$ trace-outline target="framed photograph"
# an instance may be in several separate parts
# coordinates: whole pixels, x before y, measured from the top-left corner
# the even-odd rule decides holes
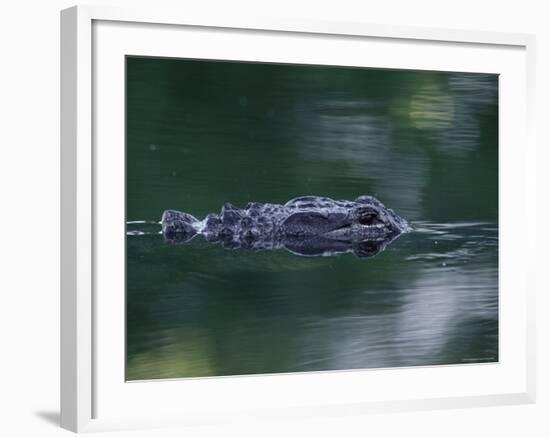
[[[192,11],[168,13],[79,6],[61,12],[62,136],[62,389],[61,424],[70,431],[85,431],[219,423],[242,418],[269,419],[526,403],[534,402],[534,310],[530,255],[535,233],[518,233],[518,216],[524,229],[534,230],[534,145],[532,136],[534,37],[528,35],[244,17],[194,16]]]

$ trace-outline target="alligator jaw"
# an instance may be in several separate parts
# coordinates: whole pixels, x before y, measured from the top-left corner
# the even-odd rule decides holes
[[[364,225],[352,223],[327,232],[322,234],[324,237],[336,240],[358,241],[369,240],[382,240],[387,238],[394,234],[391,228],[384,224]]]

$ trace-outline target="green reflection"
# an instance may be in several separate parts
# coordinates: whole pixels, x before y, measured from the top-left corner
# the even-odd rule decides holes
[[[351,257],[300,257],[284,252],[252,252],[227,250],[199,239],[183,246],[168,245],[156,234],[127,236],[127,379],[141,379],[265,373],[498,361],[498,225],[498,78],[492,75],[179,60],[129,57],[127,61],[127,220],[159,220],[164,209],[181,209],[201,218],[229,202],[241,207],[250,201],[283,203],[296,196],[312,194],[351,200],[362,194],[375,195],[414,225],[416,230],[392,243],[385,252],[367,261]]]

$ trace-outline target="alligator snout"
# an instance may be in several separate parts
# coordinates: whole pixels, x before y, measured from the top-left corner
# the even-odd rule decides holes
[[[179,240],[188,240],[195,236],[198,232],[200,222],[192,215],[174,210],[165,210],[162,216],[161,222],[163,235],[168,238],[176,238]]]

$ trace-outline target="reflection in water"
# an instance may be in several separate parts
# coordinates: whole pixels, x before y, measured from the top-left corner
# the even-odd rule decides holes
[[[363,100],[355,95],[350,101],[341,98],[327,99],[324,95],[321,101],[306,102],[295,110],[305,130],[313,134],[304,139],[302,150],[305,159],[314,163],[320,159],[329,163],[346,165],[345,177],[359,183],[366,178],[372,180],[375,194],[391,205],[398,205],[408,217],[421,218],[422,194],[430,180],[430,168],[433,158],[430,153],[434,149],[450,157],[462,157],[479,147],[482,135],[488,135],[482,130],[483,116],[495,106],[497,89],[494,85],[494,77],[490,75],[449,74],[446,83],[426,75],[414,87],[406,87],[400,95],[375,102],[368,96]],[[425,144],[418,143],[417,135],[422,135]],[[336,165],[333,171],[337,174],[342,170]]]
[[[292,254],[302,256],[319,256],[330,257],[349,253],[362,258],[372,257],[384,251],[387,245],[400,235],[389,235],[376,238],[365,238],[358,240],[336,240],[320,236],[316,236],[305,238],[289,236],[284,236],[276,240],[248,241],[234,240],[220,242],[225,249],[241,250],[286,250]],[[150,224],[146,231],[143,226],[148,221],[135,221],[127,223],[127,236],[140,236],[156,234],[162,234],[166,242],[180,245],[189,243],[197,234],[192,235],[162,232],[159,224],[153,222],[149,223],[157,226],[156,232]],[[139,229],[135,227],[136,222],[142,224]]]
[[[369,259],[358,273],[355,258],[335,258],[336,263],[294,263],[283,253],[273,260],[266,253],[243,251],[226,252],[201,240],[194,240],[183,247],[167,244],[159,233],[159,227],[138,233],[130,228],[129,248],[139,249],[137,255],[151,262],[169,252],[174,261],[196,259],[192,266],[187,266],[187,274],[167,273],[173,278],[155,298],[149,297],[155,330],[147,335],[147,349],[130,357],[128,378],[150,378],[270,372],[328,370],[498,361],[498,326],[497,273],[494,262],[498,231],[495,224],[482,222],[447,224],[419,222],[412,224],[412,231],[398,239],[390,249],[386,260]],[[345,279],[342,287],[333,281],[334,277]],[[399,278],[391,279],[391,272],[400,269]],[[313,293],[302,287],[311,281]],[[407,273],[409,281],[402,284],[403,273]],[[250,284],[241,283],[247,276]],[[221,311],[225,319],[217,319]],[[201,267],[201,261],[210,265]]]
[[[315,362],[322,369],[410,366],[427,364],[426,357],[430,364],[489,362],[498,360],[497,341],[498,331],[497,270],[491,268],[492,257],[490,249],[496,247],[497,229],[489,224],[475,223],[453,224],[435,224],[419,223],[414,225],[413,235],[405,237],[406,243],[400,250],[407,253],[407,248],[415,247],[419,252],[405,258],[418,276],[408,285],[406,296],[400,296],[392,310],[388,312],[347,315],[311,322],[304,342],[305,346],[315,337],[323,337],[329,340],[320,350],[303,349],[303,369],[309,369]],[[373,302],[373,297],[381,298],[382,291],[372,291],[367,289],[364,293],[364,303]],[[397,296],[384,298],[389,301]]]
[[[498,79],[495,75],[333,67],[216,62],[128,57],[127,70],[127,379],[145,379],[488,362],[498,361]],[[298,193],[322,194],[335,199],[353,199],[364,193],[373,194],[409,221],[413,230],[394,240],[374,257],[297,257],[287,250],[267,251],[228,250],[198,237],[181,246],[165,242],[158,219],[165,208],[177,208],[203,217],[227,201],[243,206],[253,199],[283,204]],[[345,253],[351,248],[328,246],[324,240],[303,245],[281,245],[299,255]]]
[[[253,242],[249,242],[241,240],[226,242],[222,242],[223,247],[227,249],[262,250],[278,250],[282,249],[286,250],[292,254],[302,256],[322,256],[327,257],[336,256],[349,253],[362,258],[372,257],[382,252],[390,242],[394,240],[397,236],[387,236],[376,238],[367,238],[360,240],[336,240],[320,236],[305,238],[286,236],[279,239],[271,241]],[[186,243],[190,240],[178,240],[178,235],[165,235],[166,240],[173,243]]]

